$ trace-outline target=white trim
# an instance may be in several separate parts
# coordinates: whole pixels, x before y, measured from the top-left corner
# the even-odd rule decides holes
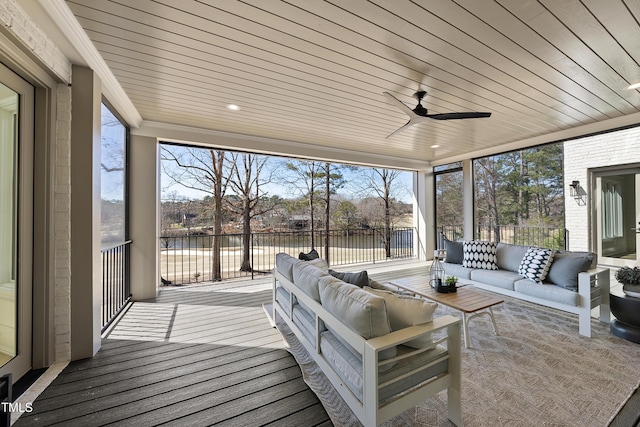
[[[119,114],[131,127],[138,127],[142,121],[142,117],[88,36],[64,0],[39,0],[41,5],[55,23],[63,32],[90,68],[94,70],[101,80],[103,93]]]
[[[19,397],[14,402],[19,404],[20,412],[11,412],[11,424],[15,423],[26,410],[27,404],[32,404],[36,399],[58,376],[70,362],[67,361],[63,362],[58,362],[51,365],[27,390]]]
[[[622,128],[635,126],[640,124],[640,112],[638,112],[609,119],[548,133],[534,137],[502,144],[493,147],[475,151],[461,155],[432,161],[433,166],[441,165],[468,159],[472,159],[535,146],[543,144],[571,139],[575,139],[603,132],[612,131]]]
[[[156,138],[160,141],[215,147],[220,149],[248,151],[256,153],[311,159],[376,167],[390,168],[413,171],[424,169],[430,166],[428,162],[350,150],[346,148],[337,148],[315,145],[292,141],[213,130],[208,129],[163,123],[145,120],[137,129],[132,129],[131,134],[135,135]]]

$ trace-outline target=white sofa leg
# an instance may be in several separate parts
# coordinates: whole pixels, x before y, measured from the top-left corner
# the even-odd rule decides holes
[[[448,344],[447,344],[451,366],[450,373],[451,376],[447,393],[448,419],[458,427],[463,427],[461,399],[461,343],[461,331],[460,322],[448,327]]]
[[[591,311],[588,306],[582,308],[579,314],[579,334],[587,337],[591,337]]]
[[[597,278],[597,283],[601,290],[600,301],[600,314],[599,318],[601,322],[610,323],[610,273],[608,268],[606,270],[598,273]]]

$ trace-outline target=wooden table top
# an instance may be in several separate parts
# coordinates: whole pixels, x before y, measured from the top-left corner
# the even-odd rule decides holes
[[[472,313],[505,302],[500,298],[487,293],[482,293],[473,289],[462,287],[457,289],[456,293],[440,293],[435,291],[429,283],[429,276],[412,276],[390,280],[390,284],[415,293],[426,298],[466,313]]]

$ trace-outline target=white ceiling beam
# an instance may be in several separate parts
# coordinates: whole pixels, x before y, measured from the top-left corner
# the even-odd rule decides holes
[[[429,167],[429,163],[415,159],[388,156],[367,152],[349,150],[348,148],[337,148],[255,136],[164,123],[148,121],[143,121],[140,127],[133,129],[131,133],[135,135],[157,138],[159,141],[181,143],[191,145],[197,145],[228,150],[245,151],[278,156],[309,159],[367,166],[415,171],[424,169]]]
[[[86,63],[100,78],[104,95],[118,113],[131,127],[136,128],[142,123],[142,117],[92,42],[64,0],[39,0],[39,3],[81,56]]]

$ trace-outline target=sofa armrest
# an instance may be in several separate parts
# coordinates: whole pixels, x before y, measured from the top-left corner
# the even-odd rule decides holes
[[[578,273],[578,292],[582,297],[591,296],[593,288],[600,289],[601,293],[609,293],[610,289],[610,272],[608,268],[595,268]]]
[[[610,319],[609,292],[610,294],[610,270],[607,268],[594,268],[578,274],[579,312],[579,333],[584,336],[591,337],[591,329],[590,325],[592,309],[599,306],[600,311],[599,316],[601,322],[609,323]]]
[[[363,357],[363,400],[365,407],[377,408],[380,413],[395,414],[424,400],[425,396],[432,395],[446,388],[447,392],[448,418],[456,425],[462,425],[461,402],[461,321],[453,316],[447,315],[435,318],[430,323],[408,327],[386,335],[366,340]],[[444,360],[447,360],[447,371],[424,382],[418,388],[406,393],[403,398],[389,404],[382,409],[377,406],[379,389],[386,384],[379,384],[378,371],[379,367],[388,361],[378,362],[378,353],[383,350],[402,343],[421,335],[435,332],[446,329],[446,334],[440,341],[446,341],[447,351],[446,355],[421,366],[393,380],[395,381],[418,372]],[[417,354],[427,349],[417,349],[410,354]],[[388,420],[391,416],[385,415],[381,419]]]
[[[459,328],[460,320],[451,315],[447,315],[435,318],[431,322],[415,326],[411,326],[400,330],[392,332],[386,335],[366,340],[366,345],[373,349],[375,351],[380,351],[395,346],[400,345],[407,341],[414,339],[425,334],[437,331],[448,327],[457,323]]]

